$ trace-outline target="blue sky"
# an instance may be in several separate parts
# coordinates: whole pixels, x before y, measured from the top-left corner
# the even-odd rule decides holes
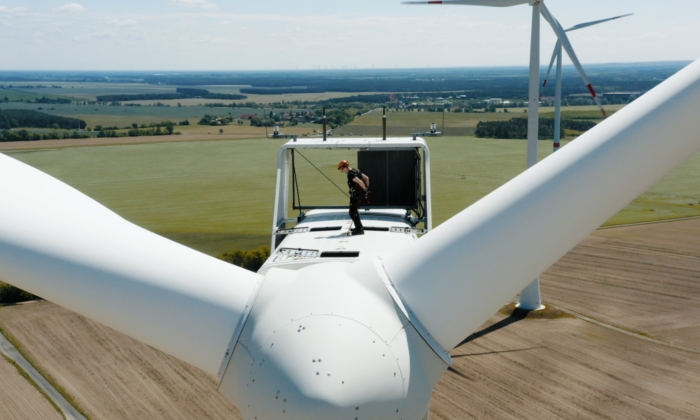
[[[458,67],[528,65],[531,8],[525,5],[507,8],[460,6],[402,6],[399,0],[307,1],[130,0],[112,1],[0,0],[0,70],[240,70]],[[700,57],[700,0],[546,0],[547,6],[564,27],[626,13],[636,13],[631,17],[570,33],[570,39],[582,63],[633,62],[671,60],[693,60]],[[547,64],[555,41],[553,33],[543,19],[541,61]]]

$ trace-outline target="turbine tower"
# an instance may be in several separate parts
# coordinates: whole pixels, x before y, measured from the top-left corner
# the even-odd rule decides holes
[[[562,73],[562,49],[561,42],[557,40],[548,69],[543,82],[540,96],[547,84],[555,59],[557,64],[555,91],[555,107],[554,132],[553,151],[557,151],[560,147],[561,133],[561,121]],[[570,28],[564,31],[568,32],[592,26],[633,15],[631,14],[627,14],[605,19],[578,24]]]

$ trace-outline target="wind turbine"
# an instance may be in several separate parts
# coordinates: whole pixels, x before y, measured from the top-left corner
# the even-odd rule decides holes
[[[403,3],[414,5],[422,4],[437,5],[466,5],[500,7],[507,7],[528,4],[533,7],[532,16],[530,53],[529,82],[528,132],[527,160],[528,168],[536,164],[538,155],[539,95],[540,26],[540,13],[549,23],[566,52],[604,116],[608,117],[591,83],[583,69],[568,39],[566,33],[544,4],[544,0],[438,0],[436,1],[411,1]],[[521,292],[519,307],[528,310],[543,309],[538,276]]]
[[[220,392],[238,406],[245,419],[426,419],[432,390],[451,362],[449,351],[487,320],[498,308],[596,228],[699,149],[700,119],[696,118],[700,94],[700,59],[677,73],[564,148],[394,254],[381,259],[371,255],[354,263],[320,263],[293,270],[271,268],[263,276],[228,264],[158,236],[132,224],[71,187],[34,168],[0,154],[0,248],[0,279],[100,322],[220,377]]]
[[[543,91],[547,84],[549,76],[556,59],[557,64],[555,93],[555,110],[553,151],[557,151],[560,146],[561,115],[562,63],[562,48],[561,43],[557,40],[549,66],[543,82],[541,92]],[[564,31],[567,32],[585,28],[609,21],[631,16],[633,14],[627,14],[605,19],[578,24]]]

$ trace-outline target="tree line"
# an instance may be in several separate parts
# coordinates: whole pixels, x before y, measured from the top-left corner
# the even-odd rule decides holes
[[[257,272],[270,255],[270,248],[266,246],[263,246],[256,249],[248,251],[244,250],[238,250],[231,252],[226,252],[216,257],[231,264],[236,265],[254,272]]]
[[[86,128],[87,124],[84,120],[57,116],[52,115],[32,110],[26,110],[9,109],[5,110],[0,110],[0,129],[9,129],[19,127],[66,129],[82,129]]]
[[[36,296],[32,295],[32,294],[0,281],[0,304],[10,304],[14,303],[27,301],[36,299]]]
[[[478,122],[476,127],[475,136],[481,138],[520,139],[526,139],[528,122],[527,118],[513,118],[507,121],[496,121]],[[565,119],[561,121],[561,132],[560,134],[563,138],[565,129],[584,132],[597,125],[593,122],[584,120],[571,120]],[[554,137],[554,119],[539,118],[538,137],[542,139]]]
[[[200,98],[209,99],[232,100],[240,100],[247,99],[247,95],[233,94],[212,93],[205,89],[189,88],[177,88],[175,93],[131,94],[101,95],[96,97],[97,101],[102,102],[122,102],[142,100],[164,100],[177,99]]]
[[[6,130],[0,131],[0,142],[27,141],[49,140],[68,139],[82,139],[91,137],[88,134],[76,131],[64,131],[63,133],[51,132],[44,134],[30,132],[24,129],[19,130]]]

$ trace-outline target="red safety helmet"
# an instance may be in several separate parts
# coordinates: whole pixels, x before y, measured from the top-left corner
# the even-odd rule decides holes
[[[340,170],[345,167],[347,167],[349,166],[349,162],[345,160],[343,160],[339,162],[338,167],[337,169]]]

